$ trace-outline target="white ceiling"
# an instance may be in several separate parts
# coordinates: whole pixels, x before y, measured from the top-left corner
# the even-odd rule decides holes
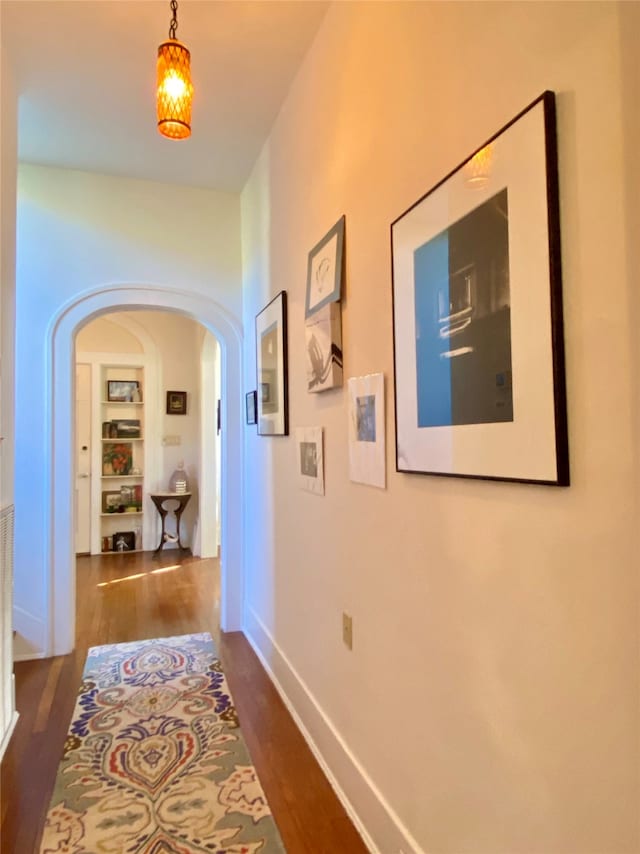
[[[194,95],[191,138],[183,141],[167,140],[157,132],[155,114],[155,67],[158,44],[168,36],[170,9],[168,0],[72,0],[68,2],[29,0],[1,0],[3,49],[10,55],[19,96],[19,156],[21,161],[232,191],[241,190],[329,4],[307,0],[297,2],[180,0],[177,36],[190,49]]]

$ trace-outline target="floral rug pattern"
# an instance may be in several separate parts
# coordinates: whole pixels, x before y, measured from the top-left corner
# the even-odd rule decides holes
[[[240,732],[235,709],[209,633],[90,648],[45,827],[40,854],[225,854],[280,854],[285,851]]]

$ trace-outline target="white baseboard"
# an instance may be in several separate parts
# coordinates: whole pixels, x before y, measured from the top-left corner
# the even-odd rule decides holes
[[[6,749],[8,745],[16,725],[19,717],[18,713],[14,710],[11,720],[7,729],[0,743],[0,760],[2,760]]]
[[[14,661],[32,660],[46,657],[46,627],[43,621],[28,612],[19,606],[13,605],[13,629],[18,633],[14,637]]]
[[[341,802],[371,854],[423,854],[422,850],[377,788],[311,692],[255,612],[248,606],[245,611],[245,634]]]

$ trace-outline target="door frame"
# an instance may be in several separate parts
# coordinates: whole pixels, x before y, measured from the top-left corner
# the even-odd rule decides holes
[[[220,558],[221,580],[220,618],[222,631],[241,630],[243,623],[244,588],[243,553],[243,488],[242,334],[240,323],[223,307],[205,296],[153,285],[107,285],[82,295],[65,305],[54,318],[49,328],[47,351],[51,359],[48,374],[47,412],[45,420],[48,446],[47,487],[51,497],[46,534],[46,551],[51,582],[49,593],[48,655],[68,654],[75,646],[75,580],[74,517],[68,510],[73,507],[73,430],[69,429],[75,404],[74,373],[76,331],[90,320],[117,311],[160,309],[183,314],[197,321],[215,335],[220,345],[221,369],[221,539]]]

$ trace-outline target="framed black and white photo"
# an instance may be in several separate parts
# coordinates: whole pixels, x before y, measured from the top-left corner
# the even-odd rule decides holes
[[[391,224],[393,296],[396,441],[397,471],[527,482],[564,486],[569,484],[569,471],[564,367],[555,104],[554,94],[547,91]]]
[[[386,488],[385,457],[385,432],[384,377],[382,373],[378,373],[361,377],[353,377],[348,380],[348,404],[349,422],[348,429],[349,451],[349,476],[352,481],[382,488]]]
[[[303,427],[296,430],[296,442],[298,473],[298,480],[301,489],[320,495],[324,495],[323,431],[322,427]]]
[[[256,316],[257,389],[261,390],[257,398],[258,435],[288,435],[288,395],[287,372],[287,311],[286,292],[282,291]]]
[[[305,318],[332,302],[341,300],[343,264],[345,218],[343,215],[321,240],[310,250],[308,258],[306,298],[305,307]]]
[[[253,425],[257,423],[257,392],[254,390],[247,393],[245,398],[246,404],[246,423],[249,425]]]

